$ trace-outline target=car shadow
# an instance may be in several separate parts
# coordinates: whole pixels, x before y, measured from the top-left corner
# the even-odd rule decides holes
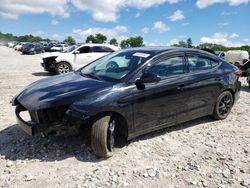
[[[77,160],[85,162],[91,162],[95,163],[106,159],[97,157],[90,148],[90,145],[86,136],[82,132],[76,135],[66,136],[51,136],[48,138],[42,138],[39,136],[32,137],[23,132],[19,126],[15,124],[1,131],[0,132],[0,156],[4,156],[6,159],[14,161],[19,160],[28,160],[51,161],[60,161],[68,158],[75,157]],[[169,133],[175,131],[181,130],[198,125],[205,122],[212,122],[213,120],[208,117],[204,117],[198,119],[174,126],[157,131],[137,137],[125,143],[120,143],[119,148],[134,142],[141,140],[146,140]]]
[[[39,136],[32,137],[28,135],[16,124],[9,127],[1,131],[0,132],[0,155],[6,157],[4,158],[12,161],[21,160],[28,160],[51,161],[60,161],[69,158],[74,157],[81,161],[90,162],[98,162],[104,159],[95,156],[88,145],[86,137],[82,134],[67,136],[49,136],[49,138],[43,138]]]
[[[32,75],[37,76],[51,76],[56,75],[54,73],[44,72],[34,72],[36,73],[32,73]]]

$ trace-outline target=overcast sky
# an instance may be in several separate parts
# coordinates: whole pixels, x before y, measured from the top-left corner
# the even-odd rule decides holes
[[[144,39],[145,45],[169,45],[191,37],[195,44],[207,42],[221,44],[229,46],[238,46],[246,44],[250,45],[250,0],[48,0],[1,0],[0,11],[0,32],[6,33],[9,32],[17,35],[32,34],[59,40],[63,40],[66,36],[71,35],[79,42],[85,41],[86,37],[91,34],[102,33],[106,35],[110,38],[115,37],[120,41],[130,36],[141,35]]]

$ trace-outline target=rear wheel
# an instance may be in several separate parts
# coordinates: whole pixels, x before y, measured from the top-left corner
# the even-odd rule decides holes
[[[94,153],[98,156],[108,158],[106,157],[111,157],[113,154],[113,150],[115,142],[115,120],[113,119],[109,116],[105,116],[101,118],[100,118],[93,123],[91,131],[91,146],[92,148]]]
[[[57,74],[62,74],[67,73],[72,71],[72,68],[70,64],[66,62],[61,62],[57,64],[55,70]]]
[[[218,120],[222,120],[226,118],[229,114],[233,105],[234,101],[233,96],[230,91],[224,91],[224,92],[220,94],[218,98],[213,112],[212,117]]]

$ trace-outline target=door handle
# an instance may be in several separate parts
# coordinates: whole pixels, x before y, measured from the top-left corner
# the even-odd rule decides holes
[[[178,90],[183,91],[185,87],[185,86],[186,85],[182,84],[178,86],[177,89]]]

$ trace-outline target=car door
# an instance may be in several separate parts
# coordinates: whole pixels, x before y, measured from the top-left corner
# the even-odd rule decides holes
[[[73,52],[73,61],[75,69],[81,68],[82,67],[88,64],[92,61],[91,57],[90,48],[89,46],[84,46],[79,48]]]
[[[187,79],[183,83],[183,95],[185,104],[184,109],[186,112],[186,116],[190,119],[200,117],[206,115],[211,114],[213,110],[215,102],[219,94],[221,89],[223,86],[222,73],[218,71],[218,67],[220,63],[219,61],[208,56],[200,54],[189,52],[191,53],[186,53],[186,57],[188,73]]]
[[[145,88],[142,90],[135,88],[133,92],[134,102],[133,100],[134,118],[134,128],[137,135],[141,134],[164,127],[170,125],[174,124],[178,121],[178,117],[181,115],[183,107],[185,106],[183,99],[181,88],[182,83],[186,79],[185,77],[184,54],[176,54],[174,55],[165,57],[165,56],[152,65],[149,63],[144,71],[156,74],[162,79],[157,83],[145,84]]]

